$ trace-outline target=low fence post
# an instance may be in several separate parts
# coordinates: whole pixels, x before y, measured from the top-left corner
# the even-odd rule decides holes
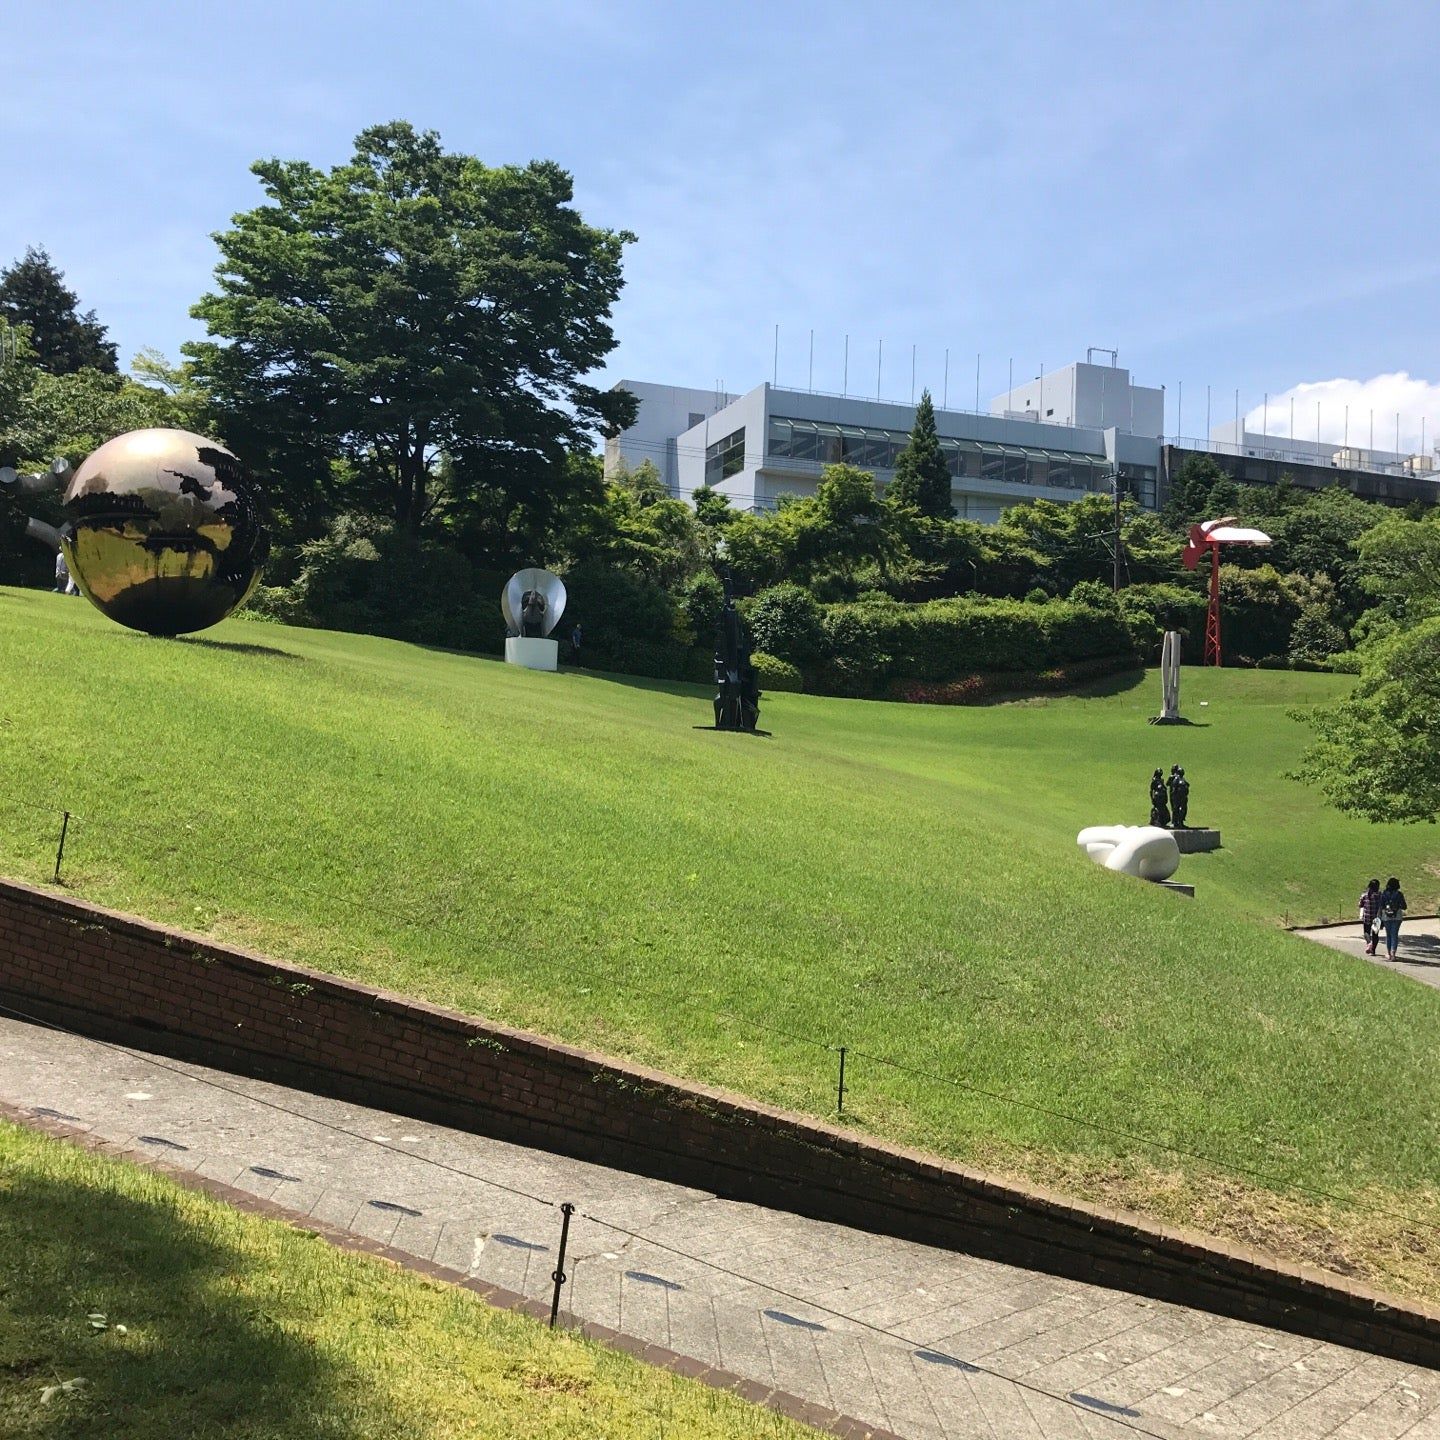
[[[61,876],[61,868],[68,829],[68,824],[71,817],[69,810],[63,811],[62,828],[60,833],[55,862],[53,878],[55,883],[59,883]]]
[[[837,1091],[837,1116],[843,1115],[843,1109],[845,1086],[846,1056],[847,1052],[846,1047],[842,1045],[839,1049],[839,1071]]]
[[[561,1205],[562,1219],[562,1227],[558,1250],[557,1263],[551,1277],[554,1284],[549,1321],[549,1327],[554,1328],[557,1318],[560,1304],[561,1290],[567,1278],[564,1268],[565,1263],[570,1221],[576,1207],[571,1202],[566,1202]]]

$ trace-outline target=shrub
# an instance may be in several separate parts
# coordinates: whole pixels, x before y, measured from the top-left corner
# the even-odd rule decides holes
[[[804,690],[803,678],[800,671],[796,666],[763,651],[754,651],[751,657],[759,686],[762,691],[787,692],[799,692]]]
[[[595,668],[629,674],[652,674],[659,678],[682,678],[689,644],[676,632],[687,627],[669,595],[655,582],[624,569],[597,562],[587,562],[572,568],[565,576],[568,598],[563,626],[578,622],[583,627],[583,663]],[[658,667],[647,671],[646,664]]]
[[[884,608],[870,604],[836,604],[824,611],[822,649],[825,659],[818,672],[823,676],[822,688],[836,694],[858,696],[872,694],[890,666],[891,654],[883,638],[893,627]]]
[[[705,649],[709,654],[717,621],[724,604],[724,590],[720,581],[707,570],[699,573],[686,583],[680,593],[680,614],[689,633],[690,642]]]
[[[1165,631],[1174,630],[1182,634],[1182,651],[1198,662],[1203,641],[1205,617],[1208,601],[1205,593],[1172,584],[1152,584],[1126,587],[1115,597],[1134,649],[1141,658],[1149,662],[1158,661]]]
[[[418,541],[370,518],[340,517],[326,536],[303,545],[289,562],[294,578],[289,585],[273,584],[259,588],[250,602],[256,616],[466,650],[498,654],[503,645],[504,627],[497,604],[503,577],[474,569],[461,553],[438,541]]]
[[[1133,668],[1133,658],[1121,655],[1082,661],[1038,671],[973,674],[942,682],[928,682],[909,679],[892,681],[887,691],[887,697],[911,703],[964,705],[979,704],[996,696],[1008,694],[1053,692],[1071,688],[1080,683]]]
[[[804,666],[818,658],[826,641],[821,609],[809,591],[796,584],[786,583],[761,591],[748,607],[748,621],[754,643],[758,650],[795,666]]]
[[[1100,657],[1133,657],[1128,630],[1115,606],[1103,610],[1054,599],[1043,604],[972,597],[907,605],[885,598],[828,607],[824,613],[826,660],[814,669],[814,688],[852,695],[869,694],[888,677],[940,682],[975,673],[1028,672]]]

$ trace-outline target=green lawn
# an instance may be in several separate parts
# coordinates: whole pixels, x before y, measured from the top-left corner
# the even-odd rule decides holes
[[[1346,681],[1312,675],[1186,671],[1181,701],[1195,728],[1147,727],[1160,695],[1156,680],[1110,694],[952,710],[776,695],[763,710],[772,739],[706,733],[707,699],[698,689],[575,674],[541,676],[489,661],[370,639],[233,621],[194,642],[155,641],[110,626],[81,601],[0,589],[0,795],[0,868],[31,879],[48,876],[57,819],[17,803],[67,805],[81,816],[67,848],[67,879],[81,894],[410,993],[587,1043],[823,1116],[833,1106],[834,1043],[852,1046],[846,1119],[885,1136],[1120,1200],[1427,1294],[1440,1295],[1440,1230],[1387,1218],[1390,1210],[1439,1221],[1440,993],[1280,932],[1277,921],[1346,915],[1368,875],[1402,874],[1413,903],[1434,902],[1440,839],[1432,828],[1370,827],[1321,808],[1313,793],[1281,777],[1306,737],[1287,709],[1335,696]],[[1195,902],[1098,870],[1073,845],[1081,824],[1146,819],[1148,773],[1178,760],[1192,776],[1192,820],[1222,827],[1226,851],[1184,861]],[[1275,1176],[1234,1183],[1206,1164],[1111,1132],[1137,1133]],[[1081,1117],[1088,1125],[978,1095],[912,1069]],[[1300,1185],[1333,1191],[1350,1205],[1296,1197]]]
[[[455,1440],[482,1434],[495,1440],[571,1440],[582,1435],[627,1440],[715,1440],[735,1436],[801,1440],[814,1430],[526,1318],[494,1309],[467,1292],[425,1281],[372,1258],[340,1253],[309,1233],[246,1215],[131,1164],[101,1158],[0,1121],[0,1434],[73,1440],[209,1440],[220,1436],[262,1440]]]

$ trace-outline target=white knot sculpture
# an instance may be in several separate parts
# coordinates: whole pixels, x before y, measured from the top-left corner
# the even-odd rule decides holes
[[[1097,863],[1109,869],[1152,881],[1163,881],[1173,875],[1179,865],[1180,853],[1175,837],[1170,831],[1152,826],[1090,826],[1077,834],[1077,844]]]

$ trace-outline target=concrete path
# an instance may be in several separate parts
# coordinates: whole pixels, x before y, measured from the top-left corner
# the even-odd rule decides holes
[[[1382,937],[1377,956],[1365,956],[1363,934],[1358,921],[1343,925],[1296,931],[1300,935],[1406,975],[1423,983],[1440,988],[1440,918],[1430,917],[1403,921],[1399,938],[1398,959],[1393,964],[1385,959],[1384,942]]]
[[[717,1198],[712,1195],[0,1018],[0,1100],[81,1125],[115,1142],[528,1296],[548,1299],[563,1199],[576,1203],[563,1309],[915,1440],[984,1436],[1000,1440],[1108,1440],[1128,1434],[1314,1440],[1440,1440],[1440,1373],[1118,1292]]]

